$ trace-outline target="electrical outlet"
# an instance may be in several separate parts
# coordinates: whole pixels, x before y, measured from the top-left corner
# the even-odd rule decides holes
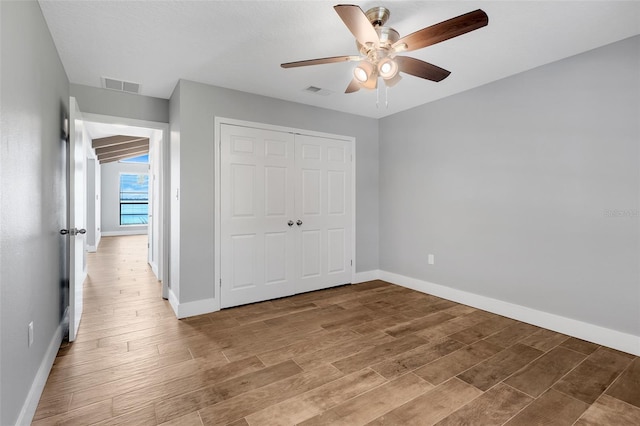
[[[428,264],[430,265],[434,265],[435,261],[434,259],[434,255],[433,254],[429,254],[428,257]]]
[[[34,330],[33,321],[31,321],[28,325],[28,346],[31,347],[34,341]]]

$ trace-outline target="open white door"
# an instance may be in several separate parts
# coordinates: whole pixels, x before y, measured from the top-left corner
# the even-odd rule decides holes
[[[75,341],[77,334],[83,309],[83,284],[87,274],[86,269],[85,245],[86,207],[86,181],[85,176],[86,160],[85,133],[81,114],[75,98],[70,96],[69,139],[69,160],[68,164],[69,170],[69,213],[68,217],[69,228],[62,231],[67,231],[69,238],[69,269],[68,273],[69,279],[69,341]]]
[[[160,179],[162,159],[161,152],[162,136],[156,134],[152,140],[150,137],[149,156],[149,178],[148,223],[148,262],[152,269],[158,280],[163,280],[160,267],[161,263],[161,253],[160,249],[161,231],[161,199],[162,201]]]

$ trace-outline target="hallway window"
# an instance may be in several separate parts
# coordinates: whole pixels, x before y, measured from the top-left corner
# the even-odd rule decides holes
[[[123,174],[120,175],[120,225],[143,225],[148,224],[148,196],[149,178],[148,174]]]

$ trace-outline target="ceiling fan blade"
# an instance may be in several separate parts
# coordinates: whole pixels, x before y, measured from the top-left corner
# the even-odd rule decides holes
[[[450,72],[444,69],[434,65],[415,58],[403,56],[398,56],[394,59],[398,64],[400,71],[414,76],[433,81],[438,82],[449,76]]]
[[[307,60],[285,63],[281,64],[281,68],[290,68],[306,66],[323,64],[354,61],[359,61],[361,58],[358,56],[337,56],[333,57],[322,58]]]
[[[359,43],[365,46],[367,42],[375,44],[379,44],[379,36],[367,17],[360,7],[356,5],[336,5],[334,8],[340,17]]]
[[[402,78],[402,77],[398,72],[395,76],[387,79],[384,79],[385,85],[388,87],[392,87],[396,85]]]
[[[488,17],[483,10],[479,9],[459,16],[422,29],[406,36],[394,43],[392,47],[398,51],[410,51],[415,50],[439,43],[485,26],[488,24]]]
[[[360,84],[358,80],[354,78],[349,84],[345,91],[345,93],[352,93],[357,91],[360,90]]]

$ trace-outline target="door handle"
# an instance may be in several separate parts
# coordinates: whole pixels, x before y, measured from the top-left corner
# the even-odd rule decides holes
[[[288,224],[289,227],[292,227],[294,224],[295,223],[291,220],[289,220],[287,224]]]
[[[86,229],[82,229],[73,228],[69,229],[62,229],[59,231],[61,235],[69,235],[74,236],[80,234],[86,234]]]
[[[301,226],[303,223],[299,218],[296,223],[298,226]]]

